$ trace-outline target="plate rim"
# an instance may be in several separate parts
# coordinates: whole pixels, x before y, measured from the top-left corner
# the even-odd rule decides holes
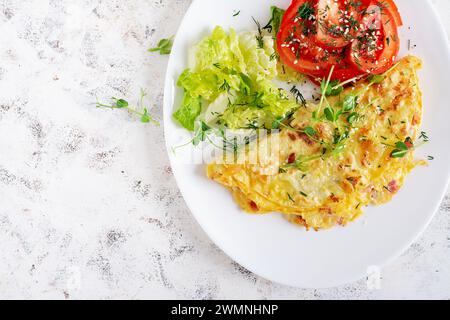
[[[203,231],[214,244],[233,261],[234,261],[256,275],[269,281],[290,287],[309,289],[320,289],[335,288],[342,285],[351,284],[364,278],[367,274],[356,274],[352,277],[349,277],[343,281],[338,281],[328,286],[319,286],[295,285],[282,281],[272,279],[271,276],[265,274],[265,272],[257,271],[253,267],[241,261],[230,253],[227,247],[221,240],[217,239],[214,233],[210,231],[203,221],[199,219],[196,212],[188,200],[184,190],[180,187],[178,170],[174,164],[174,159],[172,153],[170,152],[171,148],[168,131],[166,124],[167,120],[172,121],[172,111],[173,106],[171,102],[172,97],[169,97],[169,86],[173,86],[173,81],[170,68],[173,63],[173,55],[170,55],[164,80],[163,118],[165,143],[175,180],[186,205],[194,218]],[[429,226],[439,209],[450,185],[450,172],[447,172],[447,176],[445,186],[441,191],[439,197],[440,201],[434,205],[434,209],[430,211],[429,217],[415,235],[411,237],[413,239],[403,240],[406,244],[400,247],[392,254],[379,263],[380,268],[386,266],[403,254],[414,243],[420,238]],[[448,41],[444,41],[443,47],[447,53],[447,57],[450,57],[450,44],[448,40],[448,35],[442,20],[439,15],[436,7],[431,0],[425,0],[433,15],[441,31],[440,36],[442,36]],[[174,48],[179,40],[180,31],[191,11],[196,3],[204,0],[193,0],[185,13],[174,38]]]

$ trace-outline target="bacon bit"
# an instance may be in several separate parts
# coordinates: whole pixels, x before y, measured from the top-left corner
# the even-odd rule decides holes
[[[354,188],[359,182],[360,180],[360,177],[347,177],[347,179],[346,180],[351,183]]]
[[[408,133],[408,131],[406,125],[404,125],[400,130],[401,134],[406,136]]]
[[[367,136],[369,132],[370,131],[366,128],[364,127],[360,129],[359,133],[359,137]]]
[[[341,187],[347,195],[348,194],[349,194],[354,191],[354,188],[351,183],[350,184],[347,180],[343,180],[340,185],[341,185]]]
[[[412,122],[413,125],[417,125],[420,124],[420,114],[416,113],[415,113],[413,117]]]
[[[373,85],[375,89],[377,92],[378,93],[381,95],[384,93],[384,88],[382,84],[375,84]]]
[[[362,150],[367,151],[372,151],[374,146],[374,142],[371,140],[365,140],[361,142],[361,146]]]
[[[295,153],[291,153],[288,158],[287,163],[290,164],[294,163],[296,160],[296,155]]]
[[[256,212],[260,209],[258,207],[257,205],[254,201],[250,201],[249,204],[252,210]]]
[[[369,167],[371,164],[371,155],[375,154],[376,153],[375,146],[374,142],[371,140],[366,140],[361,142],[361,148],[363,151],[363,156],[361,160],[361,164],[366,167]]]
[[[318,209],[320,210],[318,211],[326,213],[331,215],[332,213],[332,209],[329,207],[323,207]]]
[[[302,216],[296,216],[293,218],[293,222],[297,224],[305,227],[308,232],[310,228],[307,223],[306,220],[303,219]]]
[[[318,124],[316,128],[318,136],[321,138],[325,138],[325,134],[327,133],[327,129],[326,128],[323,124]]]
[[[308,145],[310,146],[314,144],[314,142],[307,134],[303,133],[298,133],[299,137]]]
[[[410,149],[412,149],[414,147],[413,143],[410,139],[406,139],[408,140],[405,140],[405,145]]]
[[[329,196],[330,200],[336,203],[337,203],[341,200],[335,195],[333,194]]]
[[[297,139],[297,135],[293,134],[295,133],[290,132],[289,131],[288,136],[292,141],[296,141]]]
[[[399,185],[398,187],[397,182],[396,180],[392,180],[388,185],[386,189],[390,192],[393,193],[397,193],[399,189]]]
[[[371,164],[370,159],[370,153],[367,151],[365,151],[363,155],[363,158],[361,160],[361,164],[365,167],[370,167]]]
[[[403,98],[402,95],[398,95],[400,96],[396,96],[392,102],[392,109],[396,111],[397,111],[398,108]]]
[[[411,89],[407,89],[395,97],[392,102],[392,108],[389,109],[397,110],[399,106],[403,99],[405,99],[413,95],[413,91]]]
[[[344,218],[343,217],[339,217],[337,221],[337,224],[341,226],[344,226]]]

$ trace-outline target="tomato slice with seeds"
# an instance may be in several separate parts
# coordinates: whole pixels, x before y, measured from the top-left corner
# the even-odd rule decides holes
[[[322,74],[321,65],[326,63],[326,55],[322,48],[315,45],[316,23],[313,21],[316,10],[316,0],[294,0],[286,12],[283,18],[277,40],[278,51],[283,62],[299,72],[311,75],[318,75]]]
[[[348,52],[348,57],[355,67],[363,72],[371,74],[381,74],[388,70],[394,63],[399,51],[399,40],[397,28],[394,17],[389,10],[384,10],[381,6],[380,1],[373,1],[371,6],[368,7],[366,14],[362,21],[364,28],[364,32],[352,43],[351,48]]]
[[[401,17],[393,0],[293,0],[285,14],[277,38],[277,48],[282,62],[297,71],[307,75],[316,81],[328,77],[333,65],[334,69],[331,79],[345,81],[366,73],[379,74],[387,70],[393,63],[399,51],[399,43],[397,27],[402,24]],[[375,10],[380,14],[376,16],[370,13]]]
[[[399,27],[403,26],[403,21],[397,6],[394,1],[395,0],[382,0],[384,1],[380,1],[380,5],[384,8],[388,10],[391,14],[397,26]]]
[[[317,9],[317,34],[316,39],[318,44],[332,48],[338,48],[346,46],[350,43],[351,39],[355,38],[359,32],[360,20],[362,14],[369,4],[369,0],[350,1],[344,0],[318,0]]]
[[[277,45],[281,60],[287,65],[297,71],[308,75],[314,78],[324,78],[328,75],[332,66],[336,66],[333,74],[332,79],[346,80],[352,78],[361,73],[351,64],[346,61],[346,48],[331,48],[318,45],[316,41],[317,27],[316,15],[318,0],[294,0],[284,16],[279,33],[277,37]]]
[[[316,81],[320,81],[329,77],[332,67],[334,66],[330,79],[333,80],[345,81],[359,76],[365,73],[357,68],[355,68],[353,64],[347,60],[348,53],[349,47],[328,51],[327,61],[326,65],[323,63],[320,74],[316,77]]]

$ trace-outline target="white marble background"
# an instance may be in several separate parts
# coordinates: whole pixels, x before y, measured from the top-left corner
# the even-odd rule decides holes
[[[141,124],[126,112],[97,110],[92,103],[115,95],[135,100],[141,87],[148,89],[150,106],[157,118],[162,119],[162,88],[167,58],[145,52],[161,38],[174,34],[191,0],[0,0],[0,298],[88,299],[151,298],[221,299],[238,298],[260,299],[437,298],[450,299],[450,193],[446,198],[432,224],[417,243],[384,270],[381,290],[369,291],[364,281],[328,290],[305,290],[286,287],[264,280],[245,270],[225,256],[206,236],[194,220],[181,197],[171,173],[163,140],[163,128]],[[450,33],[450,0],[434,0]]]

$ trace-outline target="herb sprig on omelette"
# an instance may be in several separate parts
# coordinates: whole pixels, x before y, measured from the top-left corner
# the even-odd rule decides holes
[[[419,128],[422,116],[422,97],[416,72],[421,66],[421,61],[417,58],[410,56],[403,59],[379,81],[361,80],[335,96],[323,97],[323,106],[308,103],[306,108],[299,108],[290,121],[282,126],[278,134],[279,150],[271,159],[258,159],[258,163],[228,164],[209,164],[207,176],[230,189],[239,205],[249,213],[263,213],[278,212],[284,214],[288,220],[316,230],[325,229],[338,225],[344,225],[360,216],[364,207],[371,204],[378,205],[389,201],[398,191],[403,184],[406,176],[412,169],[423,162],[414,160],[414,142],[421,137]],[[252,159],[251,153],[257,152],[270,138],[255,142],[242,152]]]

